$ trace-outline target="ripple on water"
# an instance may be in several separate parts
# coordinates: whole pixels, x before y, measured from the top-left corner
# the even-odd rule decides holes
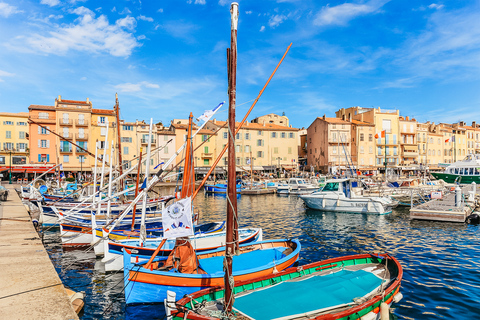
[[[373,252],[387,252],[395,256],[401,263],[404,269],[404,277],[401,290],[405,299],[392,307],[393,318],[408,319],[454,318],[471,319],[479,317],[480,289],[479,274],[480,266],[479,227],[459,224],[409,220],[408,208],[398,208],[386,216],[325,212],[306,209],[302,200],[295,196],[264,195],[260,196],[240,196],[237,201],[240,227],[262,227],[265,239],[282,238],[298,238],[302,244],[300,264],[350,254]],[[50,255],[63,281],[75,290],[86,292],[86,304],[82,319],[114,318],[119,319],[163,319],[163,305],[125,307],[123,293],[123,274],[105,275],[102,264],[91,252],[85,252],[81,249],[65,251],[58,242],[58,234],[48,231],[44,240]],[[201,222],[225,220],[226,196],[201,195],[194,200],[195,210],[200,212]]]

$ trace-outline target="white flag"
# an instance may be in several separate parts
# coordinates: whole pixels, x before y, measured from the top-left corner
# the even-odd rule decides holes
[[[173,238],[190,236],[194,234],[193,228],[192,217],[192,201],[191,197],[189,197],[184,199],[180,200],[165,208],[162,212],[162,224],[165,238]]]
[[[218,105],[212,110],[206,110],[202,115],[198,117],[199,120],[208,121],[215,113],[225,102],[223,102]]]

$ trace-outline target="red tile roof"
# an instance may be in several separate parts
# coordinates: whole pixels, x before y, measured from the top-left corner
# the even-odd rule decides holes
[[[30,110],[55,110],[55,107],[54,106],[38,105],[31,105],[27,108]]]
[[[90,102],[88,103],[85,101],[68,100],[67,100],[62,99],[62,100],[56,102],[60,104],[60,103],[75,104],[81,104],[88,105],[92,104]]]
[[[91,110],[92,114],[98,114],[113,115],[115,114],[114,110],[98,109],[93,109]]]

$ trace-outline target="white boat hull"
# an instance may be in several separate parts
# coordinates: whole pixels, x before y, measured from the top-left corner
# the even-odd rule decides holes
[[[323,211],[345,212],[352,213],[384,214],[392,212],[392,206],[387,203],[380,198],[376,199],[372,197],[358,198],[335,198],[324,195],[318,195],[312,194],[310,195],[301,195],[300,198],[302,198],[307,206],[312,209]]]

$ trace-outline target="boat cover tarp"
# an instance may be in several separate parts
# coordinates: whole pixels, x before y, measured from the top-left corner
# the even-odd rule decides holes
[[[342,270],[328,275],[318,276],[314,276],[301,281],[285,281],[273,286],[267,287],[243,296],[236,297],[234,305],[234,308],[248,316],[257,320],[264,319],[273,319],[306,313],[307,312],[353,303],[354,299],[362,297],[371,292],[381,285],[382,280],[373,274],[363,270],[352,271],[346,270]]]

